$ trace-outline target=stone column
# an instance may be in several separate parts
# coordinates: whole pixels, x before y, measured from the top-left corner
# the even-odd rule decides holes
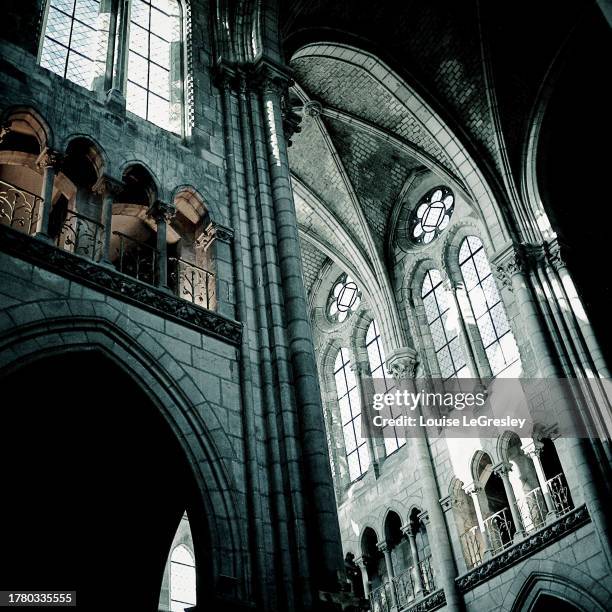
[[[50,242],[49,229],[49,220],[52,207],[53,190],[55,177],[63,159],[63,155],[56,151],[46,148],[39,156],[37,160],[37,166],[43,170],[43,175],[41,197],[42,201],[40,207],[38,216],[35,236],[40,239]]]
[[[388,581],[390,585],[391,606],[397,610],[397,600],[393,581],[394,577],[394,573],[392,561],[390,551],[387,542],[381,542],[377,544],[378,550],[382,552],[384,556],[387,573]]]
[[[401,529],[408,539],[413,563],[412,571],[415,587],[415,597],[423,592],[423,583],[419,565],[420,561],[416,541],[416,537],[412,525],[404,525]]]
[[[452,612],[462,610],[462,599],[455,582],[457,571],[446,524],[440,502],[440,498],[436,476],[425,431],[419,427],[415,429],[415,436],[408,441],[412,443],[424,493],[424,503],[432,526],[429,531],[434,571],[439,579],[438,586],[444,589],[448,610]],[[389,372],[395,379],[400,389],[413,385],[414,378],[416,373],[417,357],[416,351],[408,346],[395,350],[387,355],[387,365]],[[418,411],[417,417],[421,414],[419,406]]]
[[[355,562],[358,566],[361,572],[362,579],[363,583],[364,593],[364,598],[368,600],[370,593],[370,589],[369,578],[365,562],[363,557],[359,557],[361,558],[355,559]]]
[[[540,455],[542,451],[542,444],[534,442],[525,447],[521,447],[525,454],[531,459],[535,469],[539,485],[542,492],[547,512],[547,519],[556,516],[555,511],[555,507],[547,484],[547,480],[540,460]]]
[[[213,278],[209,282],[208,292],[209,296],[209,308],[217,311],[228,316],[234,316],[234,308],[229,296],[229,280],[232,274],[231,259],[231,244],[234,233],[232,229],[212,221],[202,232],[196,242],[196,265],[214,274]]]
[[[125,98],[126,92],[128,59],[129,53],[130,0],[115,0],[113,8],[115,27],[118,31],[117,36],[117,50],[114,58],[114,66],[112,78],[112,85],[110,89],[107,93],[107,104],[115,106],[119,109],[124,109],[126,102]]]
[[[486,529],[482,512],[480,505],[479,492],[483,489],[474,483],[464,487],[464,491],[472,498],[472,500],[477,518],[478,525],[482,535],[485,548],[482,554],[484,560],[490,553],[492,549],[488,533]]]
[[[329,461],[322,405],[308,308],[303,281],[297,219],[293,197],[283,122],[282,101],[286,96],[290,78],[281,68],[261,61],[257,71],[258,87],[261,93],[259,100],[259,117],[254,117],[254,122],[262,123],[267,160],[265,176],[258,172],[258,179],[271,190],[262,194],[263,205],[268,206],[267,198],[269,193],[274,225],[266,236],[272,240],[281,281],[285,325],[289,346],[289,355],[293,373],[293,392],[297,401],[302,450],[302,463],[305,480],[309,485],[305,489],[311,511],[308,523],[310,552],[313,560],[313,587],[318,591],[339,591],[339,575],[344,571],[340,533]]]
[[[112,237],[112,224],[113,204],[116,197],[122,190],[124,186],[121,182],[109,176],[103,175],[98,180],[94,186],[93,191],[102,197],[102,210],[101,221],[103,225],[103,233],[102,252],[99,262],[105,265],[112,266],[110,255],[110,245]]]
[[[157,286],[168,291],[167,265],[168,263],[167,242],[167,224],[173,217],[175,213],[175,208],[171,205],[158,200],[149,208],[148,215],[154,219],[157,225]]]
[[[509,478],[509,473],[512,469],[508,463],[502,462],[493,468],[493,471],[501,477],[509,505],[509,507],[516,531],[514,539],[525,537],[525,533],[518,508],[515,494]]]

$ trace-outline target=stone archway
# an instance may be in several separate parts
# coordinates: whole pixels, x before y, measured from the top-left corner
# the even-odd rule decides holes
[[[192,509],[198,523],[193,536],[200,539],[197,549],[207,549],[206,515],[198,500],[198,487],[183,448],[158,409],[131,376],[99,351],[79,351],[49,356],[22,366],[2,377],[3,389],[11,389],[17,403],[0,411],[0,426],[5,435],[0,451],[2,487],[12,493],[4,497],[1,522],[3,553],[9,562],[4,574],[5,582],[21,589],[76,589],[79,608],[156,610],[164,565],[177,526],[185,508]],[[197,558],[200,591],[205,594],[210,588],[210,556]]]

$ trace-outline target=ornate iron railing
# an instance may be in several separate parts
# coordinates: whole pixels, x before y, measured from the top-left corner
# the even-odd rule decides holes
[[[496,554],[512,544],[514,531],[512,522],[509,516],[509,508],[503,508],[503,509],[486,518],[484,522],[491,546],[491,554]]]
[[[418,567],[419,572],[421,577],[421,581],[423,588],[423,594],[425,595],[431,593],[435,588],[433,569],[431,561],[431,557],[427,557],[419,562]]]
[[[97,221],[75,211],[69,210],[57,236],[57,246],[75,254],[83,256],[95,261],[99,260],[103,250],[104,226]]]
[[[460,537],[468,569],[470,569],[482,563],[482,535],[479,526],[474,526],[462,534]]]
[[[561,516],[569,512],[573,507],[567,483],[563,473],[559,473],[559,474],[550,479],[546,483],[550,493],[554,506],[554,510],[557,516]]]
[[[537,529],[545,524],[547,512],[546,503],[540,487],[536,487],[524,496],[523,500],[517,500],[517,505],[523,524],[525,531],[529,532]]]
[[[391,612],[392,608],[392,602],[391,591],[392,585],[390,582],[386,582],[371,591],[370,596],[370,604],[372,612]]]
[[[38,196],[4,181],[0,181],[0,224],[7,225],[13,228],[28,234],[32,234],[35,232],[40,206],[42,199]]]
[[[152,285],[156,285],[157,273],[157,265],[158,253],[157,249],[145,243],[115,230],[112,235],[118,238],[118,245],[115,251],[115,266],[121,272],[139,280]]]
[[[393,586],[395,590],[397,602],[399,609],[403,609],[416,599],[417,594],[414,573],[414,567],[409,568],[393,578]]]
[[[214,274],[203,268],[195,265],[179,258],[169,258],[170,268],[169,277],[170,285],[174,290],[177,296],[203,307],[210,308],[214,293]]]
[[[415,600],[426,596],[435,590],[435,584],[431,561],[431,556],[419,562],[417,566],[412,566],[393,578],[393,587],[395,591],[398,608],[402,610]],[[419,572],[420,582],[417,579],[417,571]]]

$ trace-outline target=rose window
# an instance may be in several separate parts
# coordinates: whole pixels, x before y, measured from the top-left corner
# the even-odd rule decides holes
[[[329,295],[327,311],[329,318],[334,321],[342,322],[348,318],[350,314],[358,308],[361,298],[361,294],[356,284],[349,275],[343,274],[338,279]]]
[[[412,215],[411,228],[411,235],[413,240],[418,243],[428,244],[445,229],[448,225],[454,209],[454,197],[450,189],[443,187],[436,187],[427,193],[421,201]]]

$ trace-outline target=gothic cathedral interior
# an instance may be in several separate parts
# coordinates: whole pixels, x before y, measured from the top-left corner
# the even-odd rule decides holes
[[[612,201],[603,180],[611,170],[612,3],[608,0],[403,0],[3,0],[0,26],[0,457],[0,607],[30,606],[145,612],[490,612],[604,612],[612,609],[611,484],[612,387],[610,383],[612,285],[608,269]]]

